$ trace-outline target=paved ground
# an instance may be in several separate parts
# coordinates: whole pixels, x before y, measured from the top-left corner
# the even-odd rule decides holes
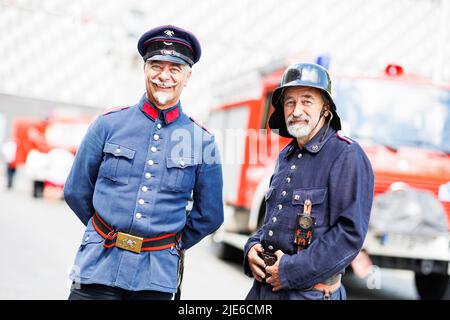
[[[66,299],[69,291],[68,273],[81,238],[84,228],[64,202],[31,198],[30,182],[19,173],[16,188],[12,191],[4,190],[4,178],[0,175],[0,253],[0,299]],[[182,299],[243,299],[251,286],[252,280],[244,276],[239,263],[225,262],[215,257],[208,238],[187,252],[185,274]],[[345,282],[350,299],[416,299],[417,295],[413,283],[413,274],[405,271],[383,270],[379,278],[373,281],[361,280],[347,275]],[[368,290],[368,286],[378,286],[382,289]]]

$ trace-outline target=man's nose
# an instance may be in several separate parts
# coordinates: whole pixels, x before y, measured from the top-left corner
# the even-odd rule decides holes
[[[302,113],[303,115],[303,109],[300,103],[296,103],[296,105],[294,109],[292,115],[295,117],[299,117]]]
[[[170,77],[170,71],[166,68],[165,68],[159,73],[158,77],[162,80],[168,80]]]

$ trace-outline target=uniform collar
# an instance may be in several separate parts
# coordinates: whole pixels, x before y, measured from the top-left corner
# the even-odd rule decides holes
[[[162,110],[158,108],[149,101],[144,94],[139,104],[140,110],[147,116],[154,121],[158,118],[165,124],[167,125],[173,122],[179,118],[181,111],[181,106],[179,101],[175,106],[168,109]]]
[[[302,148],[299,147],[296,139],[294,138],[290,143],[288,149],[286,153],[286,158],[290,156],[292,154],[297,150],[306,150],[311,153],[318,153],[322,148],[331,136],[335,133],[334,129],[330,127],[326,133],[325,132],[327,127],[326,123],[307,144]],[[325,136],[322,141],[320,141],[322,136],[324,132]]]

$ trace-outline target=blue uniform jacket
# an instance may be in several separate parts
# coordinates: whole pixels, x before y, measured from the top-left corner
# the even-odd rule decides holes
[[[252,276],[247,259],[248,252],[253,245],[261,242],[266,251],[282,250],[285,254],[280,261],[279,274],[283,290],[273,293],[271,285],[255,281],[248,295],[247,299],[307,299],[322,298],[318,292],[308,293],[304,290],[344,270],[358,254],[362,246],[367,232],[373,197],[374,178],[371,165],[363,150],[357,143],[342,136],[330,127],[321,143],[320,139],[326,127],[325,125],[301,150],[294,140],[280,152],[266,197],[266,212],[263,225],[255,234],[250,237],[244,249],[244,270],[247,275]],[[303,204],[306,199],[313,201],[311,215],[315,217],[316,223],[313,239],[309,247],[297,254],[297,248],[294,242],[294,236],[297,220],[297,214],[303,212]]]
[[[70,278],[76,282],[101,284],[118,287],[128,290],[154,290],[164,292],[175,292],[177,287],[177,271],[179,255],[176,247],[158,251],[135,253],[114,247],[109,249],[103,247],[103,238],[93,229],[92,216],[96,210],[104,221],[115,230],[146,238],[154,237],[173,232],[182,232],[181,249],[188,249],[219,227],[223,221],[222,182],[222,170],[214,137],[183,113],[179,104],[163,112],[152,105],[144,96],[137,105],[109,112],[97,118],[90,127],[78,151],[64,189],[65,201],[87,227],[77,254]],[[191,194],[193,198],[193,207],[187,217],[186,208]]]

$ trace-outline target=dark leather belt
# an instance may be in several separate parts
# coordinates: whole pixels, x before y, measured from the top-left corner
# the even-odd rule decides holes
[[[96,212],[93,217],[92,221],[94,228],[100,236],[102,236],[105,240],[103,246],[106,248],[118,247],[119,248],[137,253],[144,251],[154,251],[166,249],[177,245],[181,239],[181,233],[169,233],[161,236],[150,238],[144,238],[120,232],[114,231],[111,227],[107,225],[97,212]]]

